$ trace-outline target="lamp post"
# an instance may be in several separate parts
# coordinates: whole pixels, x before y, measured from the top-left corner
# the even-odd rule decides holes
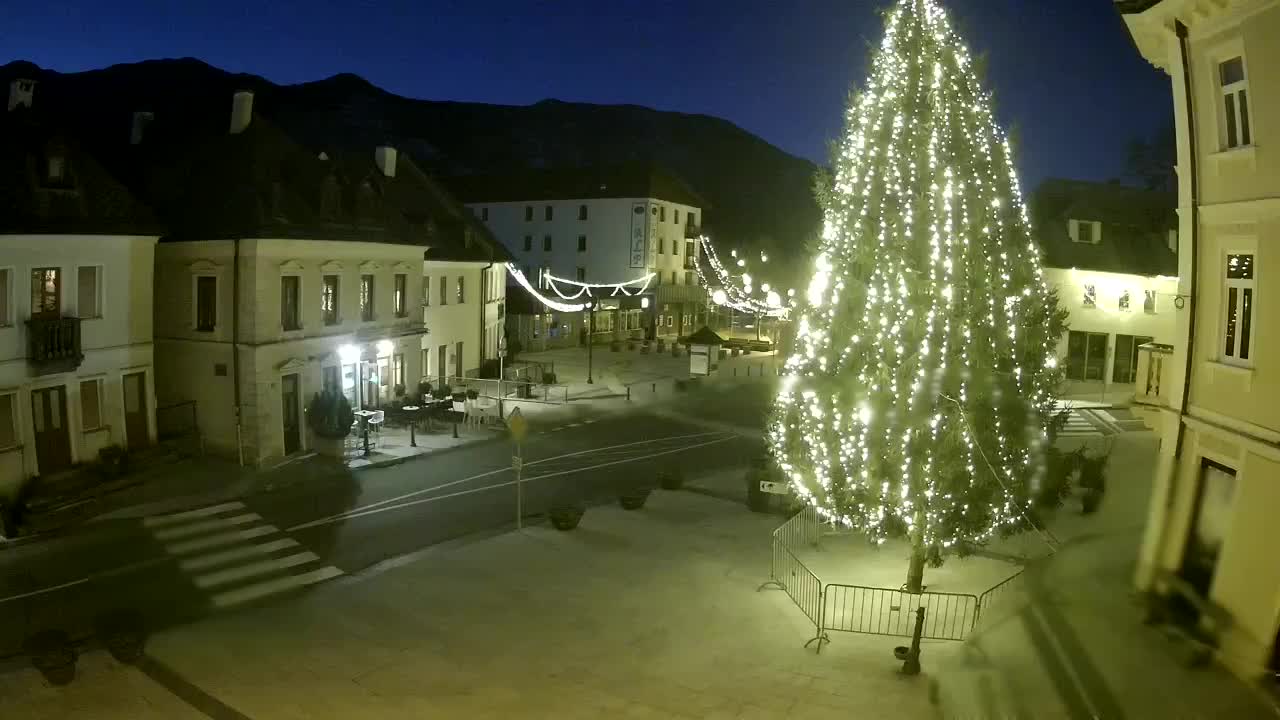
[[[588,311],[589,315],[587,337],[588,351],[588,373],[587,384],[593,384],[593,354],[592,349],[593,345],[594,323],[594,314],[596,302],[593,299],[588,305]]]
[[[507,342],[504,328],[498,342],[499,369],[498,388],[498,402],[499,420],[504,419],[503,406],[504,395],[503,388],[505,356],[507,352]]]

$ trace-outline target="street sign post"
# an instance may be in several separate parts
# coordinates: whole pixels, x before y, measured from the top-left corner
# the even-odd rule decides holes
[[[517,531],[522,529],[523,506],[522,469],[523,464],[522,459],[521,443],[528,431],[528,425],[519,407],[515,407],[507,419],[507,423],[510,433],[515,444],[515,451],[512,457],[512,468],[515,473],[516,495],[516,509]]]
[[[504,371],[505,357],[507,353],[507,339],[504,331],[498,341],[499,370],[498,387],[498,411],[500,420],[504,418],[503,409],[504,394],[503,389]]]

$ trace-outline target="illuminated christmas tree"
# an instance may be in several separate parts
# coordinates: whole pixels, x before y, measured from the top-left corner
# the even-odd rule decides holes
[[[989,96],[979,86],[973,59],[936,0],[899,0],[888,14],[885,33],[865,87],[851,102],[824,206],[824,226],[805,305],[799,314],[795,354],[789,359],[769,434],[774,457],[795,488],[824,518],[859,529],[876,543],[892,537],[908,537],[913,547],[906,589],[919,592],[925,561],[937,564],[949,553],[964,554],[988,540],[1027,527],[1026,505],[1044,479],[1056,387],[1061,378],[1053,350],[1066,325],[1054,295],[1046,288],[1007,141],[994,119]]]

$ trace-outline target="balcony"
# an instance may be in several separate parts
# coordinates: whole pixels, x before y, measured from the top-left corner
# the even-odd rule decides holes
[[[80,318],[73,317],[33,318],[26,321],[28,351],[27,356],[29,364],[36,375],[44,375],[71,371],[79,367],[84,357],[82,352]]]

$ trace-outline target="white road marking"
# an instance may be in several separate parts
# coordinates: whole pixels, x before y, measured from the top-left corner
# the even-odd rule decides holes
[[[186,541],[171,544],[166,546],[166,551],[175,556],[232,544],[242,541],[276,533],[277,529],[271,526],[260,526],[242,530],[235,530]]]
[[[229,502],[221,504],[170,514],[145,517],[143,521],[144,527],[150,528],[161,527],[197,518],[206,517],[230,510],[240,510],[246,507],[240,502]]]
[[[282,538],[265,543],[244,546],[201,556],[182,561],[178,564],[183,570],[189,572],[206,569],[257,555],[264,555],[284,549],[298,546],[298,542],[290,538]]]
[[[212,604],[219,608],[226,608],[263,598],[293,589],[317,583],[342,575],[343,571],[331,565],[305,573],[277,578],[216,594],[211,599]]]
[[[156,539],[165,542],[239,525],[243,525],[262,520],[260,516],[255,513],[244,513],[244,514],[223,518],[211,519],[180,526],[158,530],[153,533]]]
[[[287,533],[335,522],[339,522],[398,509],[501,488],[515,485],[515,479],[503,482],[442,495],[433,496],[399,503],[394,505],[353,510],[340,516],[335,516],[305,523],[288,528]],[[678,448],[633,458],[628,458],[590,466],[551,473],[524,479],[526,483],[536,480],[544,479],[582,472],[660,456],[726,441],[737,437],[736,434],[702,443]],[[455,481],[450,484],[456,484],[461,481]]]
[[[315,561],[320,559],[314,552],[304,551],[293,555],[278,558],[274,558],[195,576],[194,581],[199,588],[206,589],[233,582],[271,573]]]
[[[292,532],[299,529],[325,524],[348,517],[352,514],[380,507],[424,494],[434,492],[483,478],[511,471],[511,467],[507,466],[460,479],[421,489],[359,507],[337,514],[288,528],[285,532]],[[644,440],[569,453],[524,463],[525,468],[566,458],[621,448],[658,442],[674,439],[693,439],[715,435],[727,435],[726,439],[737,436],[721,430],[701,433]]]

